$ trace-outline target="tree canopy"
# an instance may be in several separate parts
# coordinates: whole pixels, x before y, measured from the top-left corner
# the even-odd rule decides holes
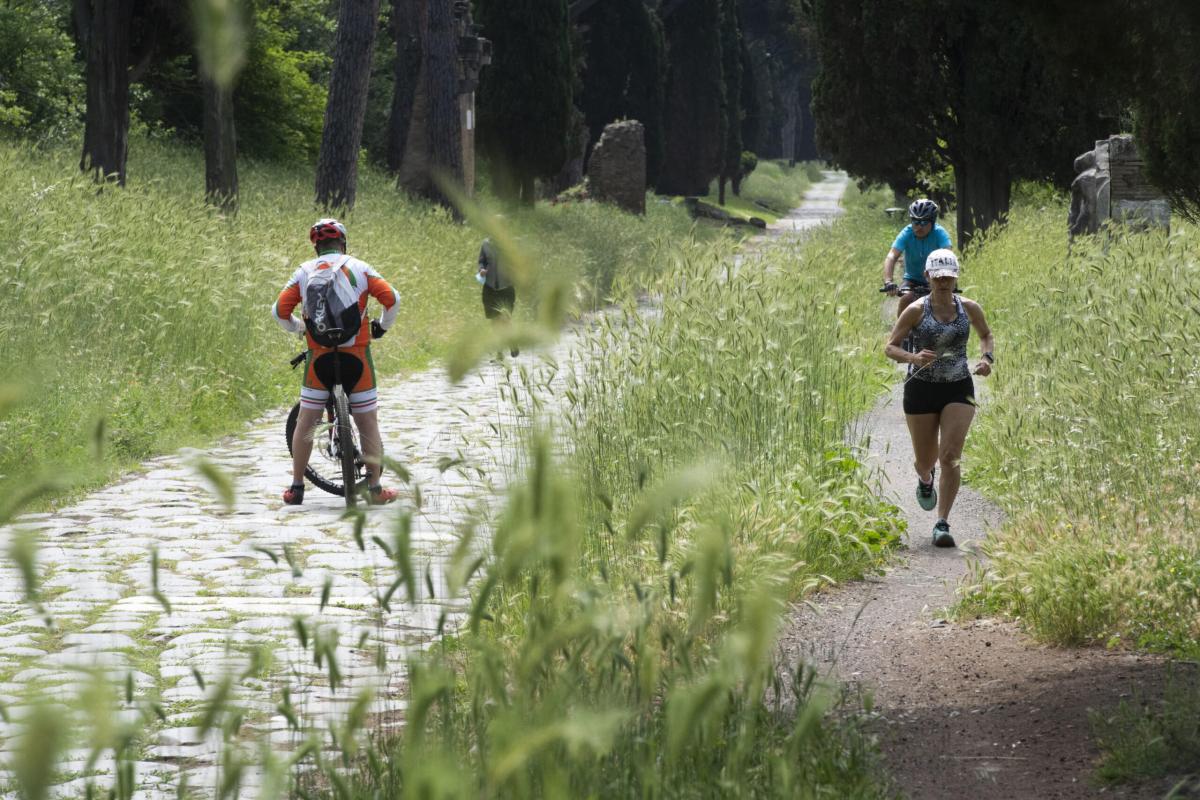
[[[819,44],[820,70],[813,88],[819,142],[838,164],[866,179],[885,182],[903,192],[928,182],[929,176],[948,165],[954,168],[959,243],[965,245],[974,232],[1002,219],[1008,210],[1012,182],[1021,178],[1070,180],[1072,161],[1083,145],[1105,134],[1112,122],[1103,120],[1104,105],[1087,85],[1070,79],[1070,73],[1038,48],[1031,29],[1011,0],[815,0],[814,31]]]
[[[1102,87],[1131,111],[1133,131],[1150,179],[1168,195],[1177,211],[1200,221],[1200,83],[1195,78],[1200,74],[1200,4],[1189,0],[1098,0],[1090,4],[1085,14],[1071,0],[1017,0],[1019,13],[1033,25],[1041,49],[1067,69]]]
[[[657,184],[658,191],[667,194],[697,195],[706,193],[709,183],[719,172],[721,152],[722,103],[723,95],[720,27],[721,17],[720,0],[689,0],[668,17],[666,27],[670,61],[665,118],[666,126],[666,153]]]
[[[643,124],[645,131],[647,178],[650,184],[657,180],[664,147],[663,110],[666,75],[666,51],[662,26],[656,14],[641,0],[606,0],[596,4],[579,17],[584,29],[585,59],[579,103],[585,115],[592,145],[597,141],[605,125],[624,118],[637,120]]]
[[[498,194],[532,204],[534,197],[534,178],[556,175],[566,158],[566,144],[572,113],[574,79],[567,0],[478,0],[476,19],[495,44],[492,64],[482,75],[479,100],[479,146],[491,161]]]

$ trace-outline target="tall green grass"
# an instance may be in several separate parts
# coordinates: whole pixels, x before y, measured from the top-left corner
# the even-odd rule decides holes
[[[0,362],[5,363],[5,382],[24,387],[24,403],[0,425],[0,493],[50,467],[82,472],[78,486],[87,488],[152,454],[237,430],[244,421],[294,399],[299,378],[285,366],[298,344],[281,333],[268,316],[272,302],[298,263],[312,256],[306,232],[319,213],[312,207],[312,170],[246,163],[241,167],[241,210],[229,219],[203,204],[203,164],[197,152],[159,140],[136,140],[131,147],[128,188],[100,191],[77,171],[77,153],[65,150],[37,151],[23,144],[0,143],[0,210],[8,225],[9,263],[0,282]],[[383,174],[367,169],[360,172],[359,203],[347,221],[350,252],[373,264],[402,294],[402,310],[394,331],[374,347],[381,376],[420,366],[445,353],[458,334],[482,314],[473,268],[482,234],[453,220],[444,211],[402,197]],[[657,269],[662,240],[687,235],[692,226],[682,209],[652,203],[642,219],[591,202],[511,213],[504,225],[522,239],[535,267],[577,285],[573,306],[584,310],[606,300],[620,276]],[[94,441],[104,443],[99,469],[94,468]],[[522,297],[518,307],[528,313],[533,295]]]
[[[582,345],[586,367],[556,390],[567,424],[552,448],[546,433],[534,433],[524,478],[512,489],[473,591],[468,625],[447,647],[412,665],[410,712],[404,732],[383,758],[363,764],[362,791],[397,797],[422,796],[876,797],[887,794],[869,742],[853,725],[838,728],[824,717],[837,696],[802,664],[780,664],[774,655],[775,635],[790,602],[834,580],[854,578],[879,568],[902,528],[895,508],[876,499],[871,481],[845,444],[852,422],[870,403],[885,372],[870,342],[878,337],[878,308],[855,303],[842,287],[844,230],[818,233],[795,264],[793,251],[776,250],[769,265],[731,270],[728,251],[696,245],[683,249],[662,282],[661,306],[647,313],[631,307],[604,317]]]
[[[468,524],[450,562],[447,600],[466,599],[466,619],[458,632],[408,664],[404,727],[398,737],[364,738],[370,695],[360,695],[329,731],[296,730],[298,749],[286,755],[254,750],[239,739],[248,713],[229,694],[234,676],[214,682],[197,712],[199,726],[223,739],[218,788],[233,791],[252,764],[263,769],[263,798],[289,793],[335,797],[726,797],[888,797],[869,739],[852,723],[834,723],[827,715],[839,696],[802,663],[779,662],[774,639],[790,602],[825,584],[877,570],[901,531],[896,509],[880,502],[847,440],[856,438],[852,425],[887,372],[876,352],[878,310],[838,284],[845,271],[845,237],[865,221],[854,216],[834,231],[818,232],[803,250],[780,248],[764,266],[748,262],[734,273],[728,249],[687,238],[664,245],[660,308],[648,317],[629,309],[606,316],[583,340],[589,366],[560,385],[514,369],[510,392],[554,392],[563,419],[557,438],[531,422],[526,455],[482,558]],[[81,724],[91,758],[112,758],[119,777],[132,771],[136,742],[162,713],[151,701],[137,703],[127,694],[122,725]],[[373,539],[392,567],[377,598],[381,628],[389,625],[392,598],[426,599],[435,587],[413,564],[407,513],[402,513],[389,540]],[[17,778],[26,794],[43,792],[67,741],[60,714],[44,715],[49,732]],[[297,619],[296,636],[334,683],[340,670],[326,634]],[[132,797],[135,782],[122,776],[113,797]],[[29,597],[37,601],[36,569],[29,565]],[[111,695],[96,710],[120,705]],[[293,711],[284,693],[278,712]]]
[[[1068,256],[1063,207],[1017,209],[1011,224],[970,255],[965,271],[969,292],[981,299],[997,335],[997,366],[990,393],[970,441],[969,479],[997,497],[1011,516],[1007,526],[987,546],[990,564],[974,588],[974,603],[1019,616],[1035,635],[1062,644],[1109,643],[1195,655],[1200,637],[1200,539],[1196,538],[1198,502],[1194,489],[1200,462],[1200,370],[1195,359],[1200,320],[1195,311],[1200,295],[1200,234],[1194,226],[1177,223],[1174,232],[1078,241]]]

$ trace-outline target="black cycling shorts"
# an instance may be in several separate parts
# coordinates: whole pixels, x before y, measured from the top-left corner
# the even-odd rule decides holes
[[[906,415],[939,414],[947,405],[954,403],[963,403],[975,406],[973,380],[969,376],[961,380],[943,383],[926,381],[916,378],[909,378],[904,386],[903,409]]]

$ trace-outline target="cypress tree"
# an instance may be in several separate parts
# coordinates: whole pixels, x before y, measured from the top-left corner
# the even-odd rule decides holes
[[[954,168],[958,229],[956,243],[965,247],[973,234],[1006,217],[1012,183],[1019,178],[1044,179],[1068,171],[1081,142],[1089,143],[1106,131],[1093,102],[1036,44],[1029,23],[1009,0],[922,0],[906,5],[865,0],[816,0],[816,18],[821,67],[813,88],[818,140],[838,164],[867,179],[892,183],[907,179],[914,184],[919,173],[950,165]],[[920,87],[921,97],[937,98],[938,102],[913,102],[914,87]],[[884,52],[892,58],[871,57]]]
[[[722,0],[721,38],[723,87],[722,96],[722,109],[723,113],[721,158],[718,179],[720,205],[725,204],[725,184],[739,174],[741,166],[742,141],[742,40],[737,12],[737,0]]]
[[[566,147],[573,105],[573,70],[567,0],[478,0],[476,18],[493,45],[493,62],[482,76],[478,104],[478,144],[491,163],[496,191],[502,197],[534,203],[534,179],[556,175],[566,158]]]
[[[593,7],[581,18],[587,29],[585,41],[586,66],[583,75],[580,105],[586,117],[592,145],[597,141],[605,125],[622,118],[635,119],[643,124],[645,132],[647,179],[652,186],[656,181],[663,154],[663,106],[666,76],[665,42],[661,23],[654,11],[646,7],[644,0],[608,0]]]
[[[705,194],[711,181],[720,171],[722,137],[722,67],[720,34],[721,0],[691,0],[679,6],[665,20],[669,62],[665,118],[666,138],[664,159],[657,183],[659,193],[687,195]]]

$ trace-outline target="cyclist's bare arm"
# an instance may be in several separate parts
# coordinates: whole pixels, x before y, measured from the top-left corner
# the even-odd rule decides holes
[[[895,248],[890,248],[883,262],[883,281],[885,285],[894,284],[894,275],[896,262],[901,257],[901,252]],[[889,295],[895,295],[897,290],[893,289],[888,291]]]
[[[919,322],[923,313],[923,305],[919,303],[913,303],[903,310],[898,318],[891,332],[885,345],[885,355],[892,360],[902,363],[913,363],[923,367],[937,358],[937,354],[929,350],[923,350],[918,353],[910,353],[903,348],[902,344]]]

